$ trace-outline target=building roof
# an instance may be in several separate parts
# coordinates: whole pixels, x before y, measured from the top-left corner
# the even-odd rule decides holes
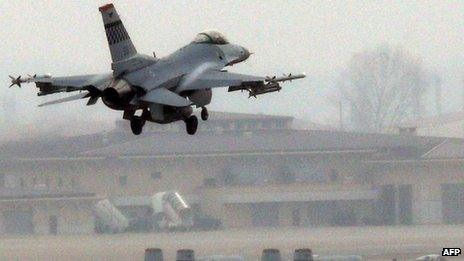
[[[272,129],[221,131],[200,129],[195,136],[188,135],[184,132],[167,131],[159,132],[148,132],[141,136],[136,136],[117,128],[115,131],[91,135],[86,135],[74,137],[50,137],[0,145],[0,160],[28,159],[33,160],[52,158],[58,159],[79,158],[140,156],[145,157],[194,155],[241,154],[251,153],[256,154],[276,153],[280,154],[291,153],[336,153],[340,152],[349,153],[369,153],[373,151],[380,152],[386,157],[410,157],[418,158],[446,140],[461,140],[435,137],[424,137],[409,135],[396,135],[315,130]],[[214,112],[214,119],[218,120],[257,119],[278,119],[291,120],[292,117]]]
[[[436,159],[464,159],[464,142],[459,140],[446,140],[433,148],[429,151],[423,155],[422,154],[421,159],[427,160]]]
[[[405,135],[393,135],[328,131],[311,130],[307,131],[289,130],[267,132],[259,131],[239,134],[235,133],[224,133],[218,134],[202,133],[192,136],[175,133],[165,133],[158,135],[96,149],[86,151],[82,155],[91,156],[135,156],[180,155],[195,155],[221,153],[246,153],[255,152],[259,153],[276,152],[280,153],[293,152],[326,152],[349,151],[383,150],[402,152],[409,150],[415,153],[423,153],[443,142],[444,138],[421,137]]]
[[[418,127],[416,128],[425,127],[429,127],[438,126],[454,122],[460,121],[464,121],[464,111],[456,111],[458,112],[453,112],[447,113],[440,115],[436,115],[428,117],[425,117],[418,120],[408,121],[401,124],[400,124],[399,128],[411,128]]]
[[[222,112],[215,111],[211,111],[209,112],[210,116],[210,119],[215,120],[225,120],[229,121],[232,120],[253,120],[268,119],[289,120],[293,120],[293,117],[280,115],[255,114],[242,113]]]
[[[121,120],[114,130],[100,133],[68,137],[60,136],[55,134],[47,136],[36,136],[20,141],[14,141],[0,144],[0,159],[29,158],[62,157],[75,157],[87,151],[103,148],[109,145],[115,145],[139,140],[141,136],[134,136],[130,131],[128,122]],[[217,129],[212,130],[208,124],[218,122],[228,122],[245,121],[249,122],[262,121],[278,121],[291,122],[294,118],[287,116],[235,113],[210,111],[210,120],[205,124],[200,124],[199,132],[205,132],[216,131]],[[186,136],[184,128],[181,123],[177,123],[176,127],[182,127],[177,129],[169,129],[168,131],[163,131],[156,128],[165,125],[151,124],[147,124],[142,137],[149,137],[163,135],[164,132],[170,132],[169,137],[174,138],[180,136]]]
[[[91,149],[95,149],[107,146],[110,142],[113,144],[130,140],[136,138],[132,135],[120,133],[98,133],[100,134],[85,135],[72,137],[54,136],[43,137],[43,136],[24,140],[5,143],[0,145],[0,159],[22,158],[53,157],[57,156],[61,157],[65,157],[78,155],[84,151]]]

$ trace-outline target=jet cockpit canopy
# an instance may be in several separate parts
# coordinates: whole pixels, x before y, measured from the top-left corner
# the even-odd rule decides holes
[[[206,31],[198,34],[193,41],[194,43],[201,44],[216,44],[221,45],[228,44],[229,42],[224,35],[217,31]]]

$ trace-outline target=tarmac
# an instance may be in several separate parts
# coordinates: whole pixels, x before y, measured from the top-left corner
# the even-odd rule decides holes
[[[162,248],[165,260],[175,260],[175,252],[179,249],[193,249],[197,257],[216,254],[240,255],[250,260],[259,260],[263,248],[278,248],[287,260],[291,260],[294,249],[299,248],[311,248],[314,254],[320,255],[343,254],[353,254],[363,256],[365,260],[412,260],[416,257],[427,254],[440,253],[443,247],[464,247],[464,225],[456,226],[447,226],[439,225],[431,226],[362,227],[292,228],[266,228],[242,230],[227,230],[207,232],[163,233],[141,233],[135,234],[129,233],[106,235],[12,236],[0,237],[0,260],[143,260],[145,248]],[[451,260],[464,260],[462,256]]]

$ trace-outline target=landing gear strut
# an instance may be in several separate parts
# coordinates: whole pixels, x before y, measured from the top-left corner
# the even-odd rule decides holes
[[[194,135],[196,133],[198,125],[198,120],[196,116],[193,115],[184,120],[186,125],[186,130],[189,135]]]
[[[209,115],[208,111],[206,107],[202,107],[201,114],[201,118],[203,121],[207,121],[209,117]]]
[[[142,132],[143,127],[145,123],[145,120],[141,119],[143,118],[139,116],[133,116],[131,120],[130,121],[131,129],[134,135],[140,135]]]

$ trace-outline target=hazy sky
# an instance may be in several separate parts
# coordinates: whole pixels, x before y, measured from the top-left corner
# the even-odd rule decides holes
[[[349,1],[222,1],[215,0],[195,1],[153,1],[113,1],[138,51],[149,54],[156,50],[157,56],[163,56],[190,42],[197,33],[207,29],[221,30],[231,41],[248,47],[254,54],[246,63],[233,67],[231,71],[265,75],[293,72],[306,72],[309,78],[287,85],[281,93],[261,96],[257,99],[248,99],[245,93],[228,94],[225,90],[215,90],[210,110],[224,110],[237,112],[283,114],[323,122],[330,119],[334,113],[325,96],[333,86],[332,81],[354,53],[384,44],[400,45],[413,54],[421,57],[426,67],[442,74],[445,94],[445,110],[457,109],[462,99],[461,89],[463,72],[462,60],[464,52],[464,1]],[[30,85],[22,89],[8,89],[8,74],[49,73],[56,76],[110,71],[110,57],[98,7],[108,1],[18,1],[0,1],[1,16],[0,67],[1,76],[0,105],[9,104],[10,109],[1,113],[0,130],[3,134],[25,124],[33,131],[49,130],[51,126],[68,125],[88,129],[88,120],[100,119],[110,124],[123,113],[111,111],[101,104],[91,107],[85,107],[85,101],[37,109],[37,104],[60,97],[37,97],[35,87]],[[95,127],[105,128],[106,124]]]

